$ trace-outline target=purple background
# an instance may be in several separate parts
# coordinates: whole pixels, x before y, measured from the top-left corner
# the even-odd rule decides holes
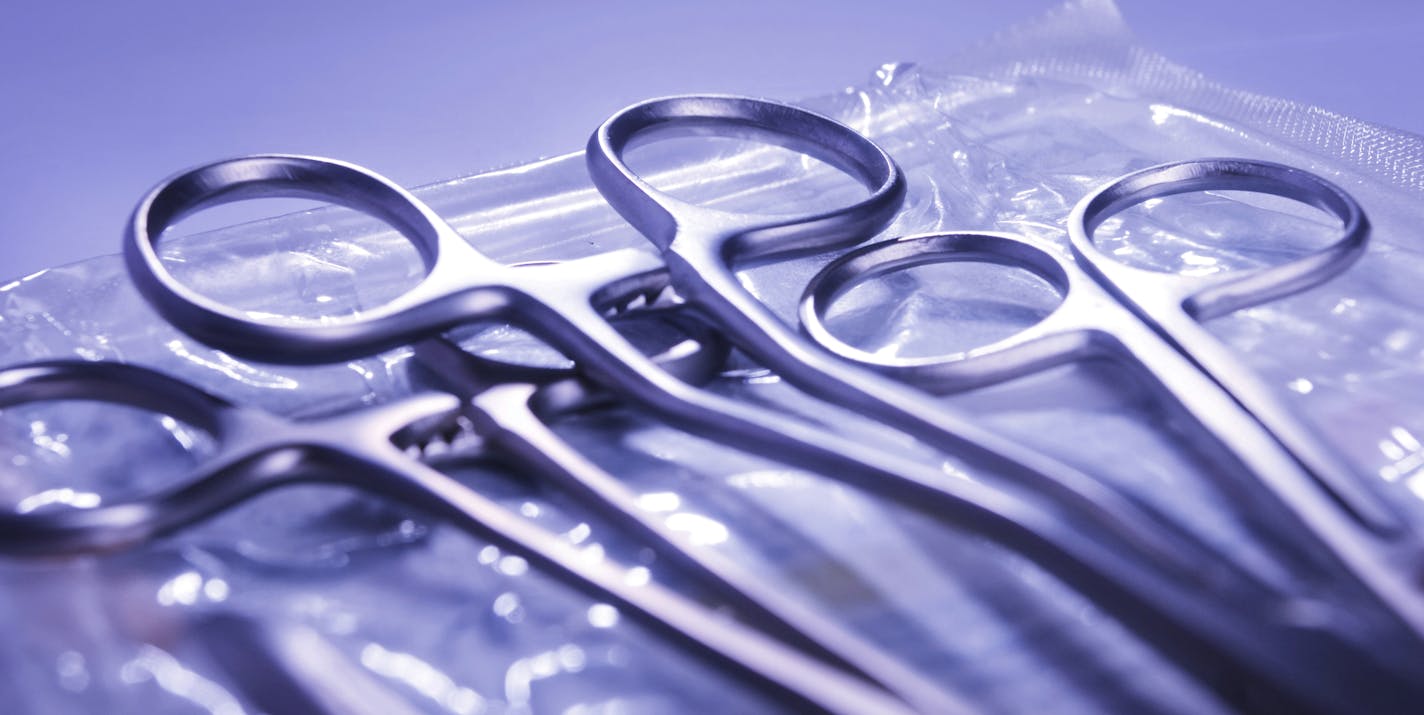
[[[86,5],[20,0],[0,10],[0,279],[117,250],[120,229],[134,201],[161,177],[195,163],[249,152],[278,151],[331,155],[367,165],[408,186],[577,149],[602,117],[631,102],[660,94],[719,91],[794,99],[862,81],[880,63],[904,60],[930,61],[1058,4],[1058,0],[902,0],[854,2],[735,0],[704,4],[639,1],[514,3],[489,0],[400,2],[208,3],[136,0]],[[1424,130],[1418,68],[1424,67],[1424,3],[1317,0],[1195,0],[1188,2],[1120,0],[1121,10],[1144,44],[1231,86],[1291,98],[1416,132]]]

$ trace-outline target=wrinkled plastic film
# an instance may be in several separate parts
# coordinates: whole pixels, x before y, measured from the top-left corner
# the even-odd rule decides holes
[[[0,694],[31,711],[257,712],[262,708],[206,649],[208,615],[238,613],[263,628],[320,638],[335,665],[418,712],[762,710],[771,704],[598,604],[551,582],[514,557],[418,513],[348,489],[304,487],[277,491],[192,529],[131,552],[87,559],[0,562],[0,606],[10,637],[0,651]],[[1424,487],[1424,406],[1406,396],[1424,394],[1424,300],[1414,288],[1423,274],[1418,139],[1286,102],[1229,91],[1134,45],[1109,3],[1077,2],[935,66],[887,66],[864,84],[802,104],[834,115],[883,144],[907,173],[910,197],[883,238],[948,229],[1012,230],[1064,247],[1067,212],[1085,192],[1123,173],[1166,160],[1228,155],[1283,161],[1321,174],[1358,197],[1375,226],[1370,252],[1345,275],[1309,292],[1215,320],[1209,325],[1397,503],[1413,510]],[[642,493],[644,507],[827,613],[990,711],[1211,711],[1216,704],[1103,613],[1021,557],[827,480],[685,435],[628,410],[583,415],[560,423],[560,432]],[[339,413],[412,391],[402,350],[343,365],[296,368],[244,363],[168,328],[134,292],[117,257],[104,257],[30,276],[0,289],[3,364],[58,357],[117,360],[154,367],[235,401],[294,416]],[[1274,557],[1206,479],[1212,463],[1179,447],[1167,418],[1108,365],[1088,364],[946,399],[997,428],[1146,499],[1233,554],[1269,569]],[[333,316],[377,306],[420,279],[420,259],[394,231],[349,210],[325,209],[163,244],[181,278],[210,296],[275,315]],[[202,434],[154,416],[85,404],[54,403],[0,413],[0,497],[15,509],[81,507],[169,484],[202,452]],[[415,192],[481,250],[506,262],[568,258],[645,244],[593,191],[578,154],[420,188]],[[1296,212],[1256,208],[1232,196],[1198,196],[1147,208],[1098,233],[1133,263],[1205,271],[1269,262],[1330,230]],[[838,333],[865,349],[933,351],[1013,325],[1022,316],[1004,306],[1051,299],[1029,280],[976,307],[933,271],[888,278],[842,304]],[[772,211],[845,201],[843,178],[779,150],[718,143],[699,154],[649,151],[639,168],[661,187],[712,205]],[[674,570],[567,499],[495,469],[476,469],[459,476],[596,555],[643,569],[644,577],[687,587]],[[807,416],[854,437],[899,440],[750,369],[720,379],[710,388]],[[789,320],[805,282],[831,255],[744,270],[746,285]],[[470,348],[507,356],[541,352],[499,327],[459,333]],[[1231,239],[1242,228],[1264,239],[1246,245]],[[955,276],[1002,286],[1001,275]],[[947,473],[979,476],[951,459]]]

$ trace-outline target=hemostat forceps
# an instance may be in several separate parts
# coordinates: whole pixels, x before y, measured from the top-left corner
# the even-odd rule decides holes
[[[637,136],[680,125],[698,125],[714,118],[774,133],[791,133],[795,123],[775,110],[752,111],[727,98],[675,97],[638,103],[612,116],[590,139],[586,156],[591,176],[611,205],[661,250],[677,292],[724,331],[734,343],[790,383],[822,399],[872,417],[923,440],[1044,491],[1092,493],[1091,478],[975,425],[968,416],[934,402],[921,392],[842,361],[784,323],[743,286],[730,268],[733,261],[760,262],[846,244],[834,213],[821,216],[819,225],[800,217],[790,224],[775,217],[730,213],[691,204],[658,189],[631,170],[621,156]],[[1090,270],[1123,279],[1122,285],[1140,288],[1162,277],[1134,275],[1094,250],[1089,235],[1108,215],[1153,196],[1211,188],[1237,188],[1268,192],[1304,201],[1341,218],[1343,237],[1329,249],[1290,265],[1216,281],[1211,285],[1174,286],[1165,299],[1149,305],[1150,321],[1176,335],[1206,336],[1193,321],[1308,287],[1345,269],[1362,248],[1368,228],[1360,209],[1344,192],[1302,171],[1254,162],[1208,160],[1157,167],[1124,178],[1081,202],[1072,222],[1074,251],[1089,259]],[[1219,368],[1251,412],[1272,425],[1326,488],[1324,501],[1296,462],[1260,429],[1245,430],[1231,449],[1266,479],[1275,474],[1318,493],[1284,501],[1310,521],[1324,523],[1327,543],[1358,579],[1408,625],[1418,641],[1424,642],[1424,602],[1417,585],[1418,551],[1409,540],[1398,549],[1373,537],[1400,527],[1398,518],[1377,498],[1351,484],[1350,476],[1288,421],[1288,412],[1270,404],[1266,390],[1248,384],[1241,370],[1229,368],[1219,343],[1201,358]],[[1345,505],[1354,521],[1330,515],[1330,497]],[[814,321],[815,307],[802,307],[802,319]],[[799,240],[778,240],[800,228]],[[812,335],[824,343],[823,330]]]
[[[324,419],[295,422],[259,410],[237,406],[180,381],[144,368],[122,364],[68,361],[31,364],[0,371],[0,407],[38,400],[87,399],[133,406],[176,418],[210,433],[218,444],[216,453],[176,486],[142,499],[90,508],[0,515],[0,552],[34,556],[110,551],[151,540],[224,510],[262,492],[292,483],[318,481],[345,484],[422,509],[519,554],[573,588],[617,605],[656,631],[802,706],[833,713],[913,712],[902,700],[846,671],[651,582],[640,584],[622,567],[605,560],[588,560],[571,544],[424,463],[410,458],[400,446],[434,430],[448,429],[462,409],[459,397],[431,392]]]
[[[443,338],[432,338],[414,345],[417,366],[444,390],[462,396],[470,426],[502,460],[575,495],[619,525],[631,529],[658,553],[683,567],[729,603],[745,621],[837,667],[872,681],[924,713],[970,712],[968,708],[929,681],[825,617],[747,576],[742,570],[709,549],[698,548],[665,524],[661,517],[639,507],[636,493],[570,446],[546,424],[546,420],[599,400],[608,401],[615,396],[598,390],[564,370],[513,365],[473,354]],[[666,310],[645,310],[621,316],[620,326],[654,323],[685,325],[688,338],[662,349],[662,338],[653,330],[658,364],[691,383],[706,381],[720,369],[725,351],[714,349],[721,341],[698,321],[668,316]]]
[[[1230,359],[1227,348],[1200,326],[1199,321],[1308,288],[1343,272],[1364,250],[1369,227],[1359,206],[1343,190],[1307,172],[1273,163],[1232,159],[1203,159],[1154,166],[1120,178],[1085,197],[1070,217],[1069,234],[1076,263],[1023,237],[989,232],[957,232],[902,238],[854,250],[826,267],[806,288],[799,316],[809,335],[840,356],[939,393],[964,390],[1100,354],[1137,367],[1151,385],[1202,427],[1196,445],[1209,453],[1224,453],[1257,479],[1253,482],[1219,479],[1232,494],[1270,516],[1287,515],[1418,634],[1424,627],[1424,594],[1418,581],[1423,553],[1388,503],[1365,487],[1251,373]],[[1027,269],[1055,287],[1064,300],[1046,319],[1021,333],[962,354],[921,358],[894,358],[861,351],[837,339],[821,322],[831,301],[861,281],[899,269],[943,261],[989,262]],[[1245,190],[1291,198],[1324,210],[1341,223],[1341,234],[1329,246],[1281,266],[1205,277],[1168,274],[1122,265],[1093,245],[1092,234],[1110,215],[1151,198],[1204,190]]]
[[[594,380],[680,428],[842,480],[991,537],[1021,551],[1100,602],[1117,617],[1150,636],[1155,644],[1223,691],[1295,704],[1326,702],[1352,688],[1384,690],[1366,685],[1382,677],[1367,656],[1341,655],[1358,647],[1309,628],[1259,622],[1248,610],[1216,609],[1217,596],[1229,603],[1259,598],[1261,588],[1201,547],[1085,477],[1047,499],[1027,499],[977,483],[944,478],[937,470],[873,447],[828,436],[801,423],[693,388],[661,371],[604,320],[597,306],[650,280],[663,265],[645,252],[623,251],[547,265],[504,266],[478,253],[417,199],[374,173],[343,162],[296,156],[257,156],[214,163],[176,175],[153,190],[137,207],[124,249],[130,272],[145,297],[172,323],[207,343],[236,354],[293,364],[353,357],[424,339],[465,322],[509,319],[570,356]],[[299,196],[340,202],[384,219],[419,247],[428,269],[425,279],[405,294],[358,317],[319,323],[267,322],[207,298],[173,279],[156,253],[155,239],[174,221],[205,206],[240,198],[272,195]],[[854,131],[806,111],[753,99],[691,98],[685,108],[702,118],[740,124],[763,122],[781,133],[798,135],[842,157],[873,190],[870,199],[829,214],[780,219],[748,246],[770,252],[780,240],[799,249],[840,245],[883,226],[898,202],[900,177],[889,158]],[[990,463],[1035,474],[1047,474],[1049,461],[1002,439]],[[1343,661],[1356,664],[1332,674],[1340,681],[1318,678],[1320,663]],[[706,307],[693,296],[687,300],[701,311]],[[739,344],[746,337],[724,329]]]

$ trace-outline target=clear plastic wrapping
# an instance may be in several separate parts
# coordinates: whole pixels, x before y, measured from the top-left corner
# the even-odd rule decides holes
[[[264,634],[269,644],[299,642],[320,688],[373,692],[367,702],[429,713],[763,711],[775,706],[585,596],[564,589],[514,556],[404,507],[340,487],[285,487],[178,534],[126,553],[61,560],[0,559],[0,700],[22,712],[259,712],[267,709],[214,654],[237,627]],[[1424,219],[1424,148],[1418,138],[1295,104],[1224,89],[1133,44],[1110,2],[1077,1],[934,66],[886,65],[865,83],[803,104],[838,117],[882,144],[908,174],[906,207],[880,238],[950,229],[1010,230],[1066,246],[1065,223],[1073,204],[1088,190],[1133,169],[1169,160],[1213,156],[1257,157],[1300,166],[1336,182],[1361,200],[1375,227],[1368,255],[1344,275],[1319,287],[1208,324],[1380,489],[1418,518],[1424,489],[1424,244],[1414,227]],[[563,419],[558,431],[644,494],[646,507],[955,689],[987,711],[1213,711],[1220,706],[1111,618],[1021,556],[824,479],[679,433],[627,408]],[[153,366],[234,401],[297,417],[358,408],[412,391],[402,349],[348,364],[297,368],[245,362],[203,346],[165,324],[135,292],[113,255],[38,273],[0,287],[0,365],[65,356]],[[945,399],[997,428],[1148,500],[1225,549],[1270,570],[1276,562],[1243,515],[1202,477],[1215,468],[1206,456],[1181,449],[1176,424],[1110,365],[1088,363]],[[403,239],[368,216],[327,208],[164,243],[185,282],[251,310],[302,316],[340,315],[382,303],[420,278],[421,260]],[[204,453],[204,434],[171,420],[87,402],[51,402],[0,412],[0,499],[15,509],[79,508],[144,493],[177,478]],[[505,262],[566,258],[643,244],[591,187],[578,153],[415,190],[479,249]],[[931,270],[894,276],[847,297],[831,321],[838,334],[866,349],[931,353],[985,342],[1054,303],[1044,284],[1019,276]],[[1207,273],[1276,260],[1329,232],[1307,214],[1215,193],[1152,204],[1100,232],[1127,262]],[[652,152],[638,169],[699,202],[772,211],[840,197],[838,176],[780,150],[719,141],[694,152]],[[677,586],[681,576],[570,499],[495,468],[463,470],[458,476],[576,543]],[[752,369],[729,371],[711,389],[805,415],[849,435],[897,439]],[[790,321],[805,282],[831,255],[745,269],[743,282]],[[504,354],[541,354],[512,332],[462,330],[468,348]]]

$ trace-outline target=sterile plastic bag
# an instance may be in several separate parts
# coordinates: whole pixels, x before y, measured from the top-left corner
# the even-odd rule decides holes
[[[15,712],[255,713],[265,709],[213,653],[243,628],[298,644],[321,688],[366,693],[364,704],[382,712],[753,712],[776,705],[593,600],[563,588],[518,558],[402,506],[339,487],[284,487],[193,528],[126,553],[60,560],[0,559],[0,701]],[[1235,313],[1208,324],[1380,489],[1418,521],[1424,486],[1424,296],[1424,244],[1413,229],[1424,220],[1424,146],[1419,138],[1296,104],[1225,89],[1134,44],[1109,0],[1081,0],[935,65],[885,65],[868,82],[802,104],[841,119],[886,147],[907,173],[910,195],[894,224],[875,240],[944,229],[1003,229],[1066,245],[1065,219],[1082,194],[1123,173],[1163,161],[1216,155],[1263,158],[1299,166],[1334,181],[1361,200],[1375,227],[1368,255],[1343,276],[1306,293]],[[1213,712],[1222,705],[1112,618],[1019,554],[825,479],[685,435],[628,408],[567,418],[558,430],[646,496],[645,505],[768,581],[814,605],[989,712]],[[63,357],[130,362],[156,368],[235,401],[293,416],[337,413],[410,392],[403,349],[348,364],[298,368],[242,362],[171,329],[138,297],[115,256],[36,273],[0,288],[0,365]],[[1277,563],[1240,510],[1202,478],[1212,465],[1182,446],[1172,420],[1112,367],[1092,362],[945,399],[991,426],[1145,499],[1224,549],[1267,570]],[[346,314],[387,301],[421,276],[420,256],[396,233],[360,213],[330,207],[164,243],[183,281],[252,310],[305,316]],[[142,494],[178,478],[206,449],[203,433],[169,419],[87,402],[52,402],[0,412],[0,499],[13,509],[79,508]],[[644,243],[591,188],[580,153],[419,188],[415,192],[485,253],[508,262],[581,256]],[[1039,281],[960,267],[897,275],[848,297],[831,321],[838,335],[870,350],[935,353],[993,339],[1054,302]],[[1269,262],[1330,231],[1306,214],[1211,193],[1161,201],[1099,233],[1127,262],[1199,273]],[[692,152],[651,149],[638,168],[661,186],[714,205],[769,210],[840,198],[840,176],[779,149],[713,141]],[[459,476],[575,543],[680,587],[679,574],[571,500],[496,470],[472,470]],[[752,368],[728,372],[711,389],[805,415],[854,437],[877,430]],[[746,269],[745,284],[789,321],[806,281],[831,255]],[[538,354],[513,331],[461,331],[470,350]]]

